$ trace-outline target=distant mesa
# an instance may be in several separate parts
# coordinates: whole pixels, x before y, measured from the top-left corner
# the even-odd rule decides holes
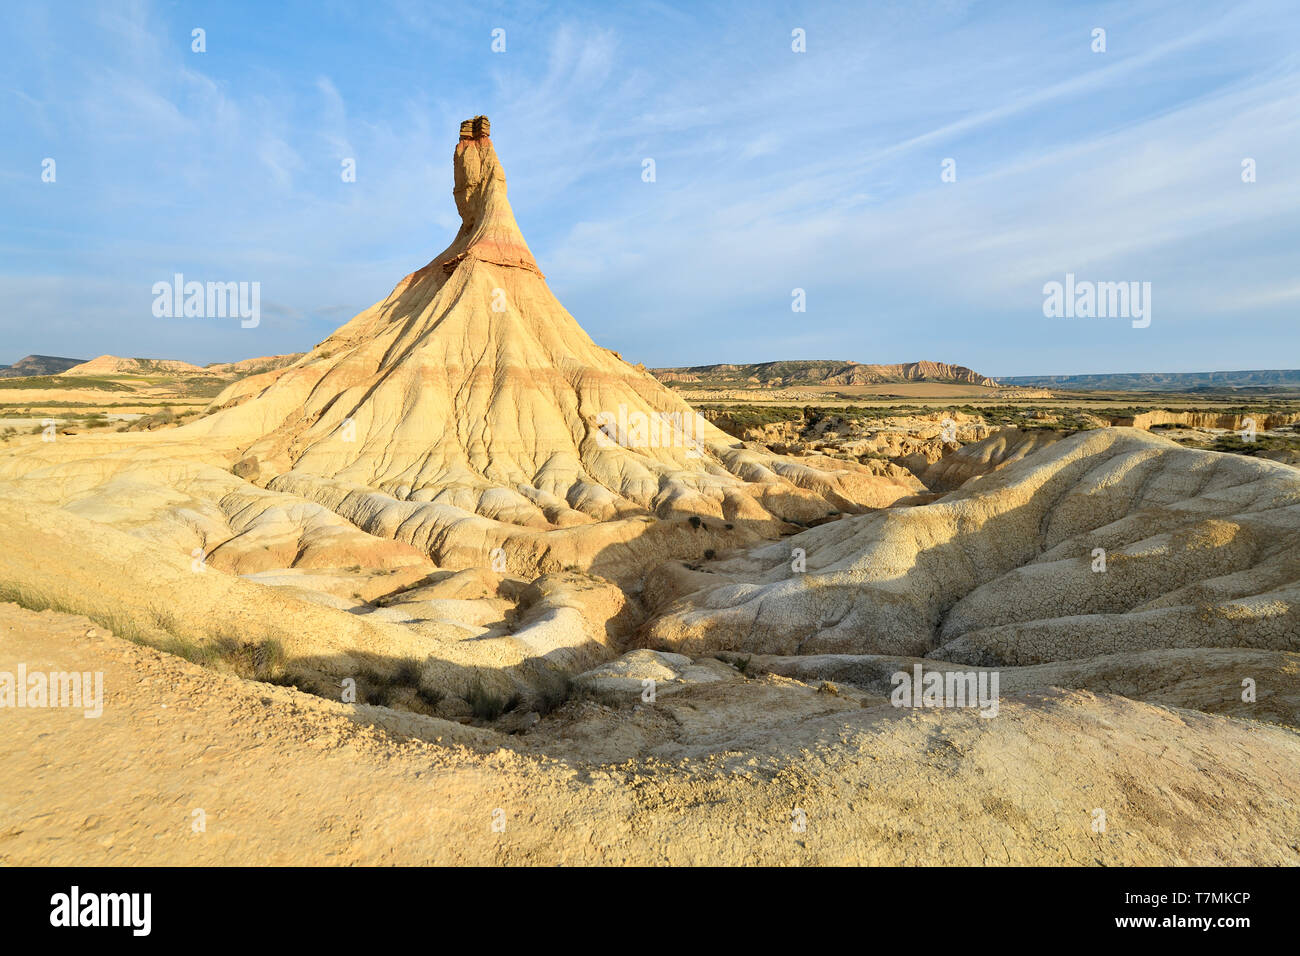
[[[306,353],[290,353],[278,355],[257,357],[228,363],[215,363],[204,366],[202,371],[207,375],[228,376],[241,376],[260,373],[286,367],[298,361]]]
[[[61,373],[84,362],[86,360],[44,355],[29,355],[8,366],[0,366],[0,378],[10,378],[53,375]]]
[[[1243,370],[1181,373],[1130,373],[1008,377],[1000,380],[1003,385],[1086,390],[1132,390],[1203,391],[1223,389],[1270,388],[1300,388],[1300,370]]]
[[[779,387],[825,385],[868,385],[917,382],[976,385],[986,387],[999,387],[997,382],[964,366],[925,361],[896,364],[862,364],[852,361],[826,360],[792,360],[747,364],[722,364],[688,367],[653,369],[652,374],[662,382],[700,383],[736,387]]]
[[[69,377],[86,377],[112,375],[180,374],[187,375],[202,373],[201,367],[180,360],[126,358],[105,354],[67,369],[61,373]]]
[[[283,367],[301,358],[302,352],[284,355],[258,357],[227,363],[213,363],[206,366],[199,366],[179,360],[136,358],[127,358],[105,354],[88,361],[84,361],[64,369],[59,373],[67,377],[78,377],[150,375],[185,376],[236,377]]]

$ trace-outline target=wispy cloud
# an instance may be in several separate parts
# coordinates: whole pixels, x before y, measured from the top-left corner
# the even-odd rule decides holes
[[[1073,4],[1039,9],[1010,4],[884,2],[855,10],[816,4],[796,9],[736,3],[700,8],[651,3],[629,8],[379,3],[362,15],[339,7],[213,8],[203,11],[208,53],[190,51],[193,13],[140,0],[105,11],[89,4],[56,16],[40,5],[18,8],[0,46],[0,197],[8,213],[0,222],[0,329],[10,361],[27,352],[87,355],[111,351],[209,362],[306,348],[444,246],[458,225],[450,197],[450,156],[460,119],[488,112],[519,220],[558,295],[598,341],[648,365],[821,356],[884,362],[928,357],[972,365],[989,374],[1112,370],[1118,354],[1151,370],[1275,364],[1278,353],[1300,354],[1293,255],[1299,238],[1300,12],[1284,0]],[[149,285],[177,270],[201,279],[261,280],[268,314],[256,331],[151,320]],[[1053,323],[1041,316],[1041,285],[1069,270],[1100,279],[1152,281],[1156,291],[1152,328]],[[792,287],[805,288],[810,309],[795,322],[789,306]],[[57,183],[40,182],[41,158],[58,160]],[[1107,29],[1108,51],[1091,52],[1091,29]],[[507,30],[507,53],[491,52],[492,28]],[[940,162],[955,159],[957,182],[940,181]],[[807,53],[790,50],[793,28],[806,31]],[[1257,182],[1241,181],[1242,159],[1256,160]],[[355,159],[356,182],[341,178],[341,160]],[[655,160],[655,182],[642,181],[643,160]]]

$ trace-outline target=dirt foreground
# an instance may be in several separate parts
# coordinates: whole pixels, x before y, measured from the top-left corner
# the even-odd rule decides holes
[[[0,862],[7,865],[444,864],[1300,864],[1300,736],[1288,728],[1075,691],[1009,697],[994,721],[968,711],[915,711],[771,676],[685,689],[650,705],[616,708],[589,698],[572,701],[524,734],[508,735],[377,707],[349,705],[218,673],[112,636],[83,617],[0,605],[0,671],[103,671],[105,695],[102,717],[64,708],[1,708]]]

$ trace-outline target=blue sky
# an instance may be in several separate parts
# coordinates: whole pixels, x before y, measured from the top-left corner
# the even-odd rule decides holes
[[[756,2],[707,4],[181,3],[11,4],[0,52],[0,363],[34,352],[85,357],[106,353],[211,362],[308,349],[446,246],[459,225],[451,197],[451,154],[462,118],[487,113],[520,226],[559,299],[598,342],[650,366],[808,358],[961,363],[993,375],[1300,367],[1300,3],[1277,2],[935,3],[779,4]],[[152,285],[178,271],[188,279],[261,282],[262,324],[246,330],[236,320],[154,318]],[[1042,286],[1070,272],[1085,280],[1152,282],[1152,325],[1139,330],[1123,319],[1044,318]],[[357,182],[342,182],[341,160],[356,158]],[[805,289],[807,312],[791,312],[792,289]],[[206,30],[206,53],[191,51],[192,29]],[[56,182],[41,182],[43,159],[56,160]],[[1257,181],[1242,182],[1242,159],[1255,159]],[[793,29],[806,31],[806,53],[791,51]],[[956,182],[940,181],[944,159],[956,160]],[[505,29],[506,52],[491,51],[493,29]],[[1096,27],[1106,29],[1106,52],[1091,50]],[[642,181],[643,159],[655,159],[656,181]]]

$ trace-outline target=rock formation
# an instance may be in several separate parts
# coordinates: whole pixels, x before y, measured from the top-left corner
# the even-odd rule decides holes
[[[649,645],[693,655],[728,650],[766,654],[876,654],[918,656],[983,665],[1026,665],[1156,649],[1249,647],[1264,650],[1300,652],[1300,473],[1289,466],[1237,456],[1192,450],[1140,431],[1109,428],[1083,432],[1057,442],[926,506],[842,519],[709,566],[707,573],[668,566],[647,586],[668,608],[646,631]],[[802,574],[791,561],[796,549],[806,557]]]
[[[52,356],[40,355],[28,355],[9,366],[0,366],[0,378],[12,378],[58,374],[81,363],[84,360]]]
[[[653,369],[653,373],[660,381],[684,383],[708,382],[715,385],[728,384],[774,387],[787,387],[805,385],[867,385],[924,381],[929,382],[967,384],[995,388],[999,387],[996,381],[963,366],[925,361],[896,364],[862,364],[851,361],[788,360],[751,364],[721,364],[680,368]]]
[[[987,387],[998,387],[998,383],[992,379],[977,373],[967,367],[926,361],[890,365],[872,365],[858,366],[826,380],[831,384],[871,384],[898,381],[917,381],[950,382],[979,385]]]
[[[1153,410],[1115,419],[1112,423],[1117,426],[1147,429],[1165,426],[1175,426],[1202,429],[1217,429],[1240,431],[1250,426],[1259,431],[1267,430],[1300,422],[1300,413],[1257,413],[1251,414],[1186,411]]]
[[[157,374],[200,375],[204,370],[200,367],[180,360],[127,358],[106,354],[76,365],[61,372],[62,375],[70,377],[84,377],[114,375],[140,375]]]
[[[255,629],[280,635],[308,684],[355,663],[355,648],[381,649],[389,662],[409,654],[427,662],[423,679],[455,702],[479,680],[508,694],[534,692],[555,668],[581,669],[609,656],[624,601],[572,576],[590,570],[634,588],[647,569],[670,558],[697,559],[825,520],[828,515],[887,506],[925,490],[913,476],[881,462],[864,465],[813,455],[790,459],[739,441],[708,424],[649,374],[594,343],[555,299],[515,222],[485,117],[470,121],[453,153],[454,199],[463,224],[450,245],[305,356],[230,384],[197,422],[151,432],[97,433],[14,443],[0,459],[0,489],[21,507],[2,531],[10,552],[2,576],[35,602],[126,621],[149,640],[176,637],[206,647],[265,615]],[[475,597],[450,604],[440,595],[373,607],[367,598],[461,569],[493,576]],[[305,600],[334,624],[289,634],[290,608]],[[77,550],[37,532],[44,526],[75,535]],[[230,572],[277,585],[274,599],[260,585],[222,580]],[[86,587],[96,566],[114,569],[108,583]],[[86,365],[121,371],[123,361],[107,357]],[[507,574],[523,583],[496,592]]]
[[[961,487],[967,482],[1002,468],[1062,439],[1066,433],[1050,429],[1021,430],[1013,427],[998,430],[988,437],[942,456],[916,471],[924,484],[933,491],[947,492]]]
[[[556,299],[516,225],[485,116],[464,122],[454,154],[454,197],[463,225],[449,248],[290,367],[235,383],[213,402],[213,414],[184,431],[235,447],[241,471],[262,486],[319,502],[366,530],[407,540],[442,562],[483,563],[494,548],[504,548],[512,569],[535,570],[552,553],[551,566],[590,566],[607,550],[653,533],[654,519],[709,517],[713,530],[738,533],[710,542],[694,534],[700,550],[736,543],[737,534],[776,533],[789,522],[811,522],[829,512],[888,505],[918,490],[920,484],[869,466],[815,459],[783,459],[743,445],[706,422],[654,378],[594,343]]]

